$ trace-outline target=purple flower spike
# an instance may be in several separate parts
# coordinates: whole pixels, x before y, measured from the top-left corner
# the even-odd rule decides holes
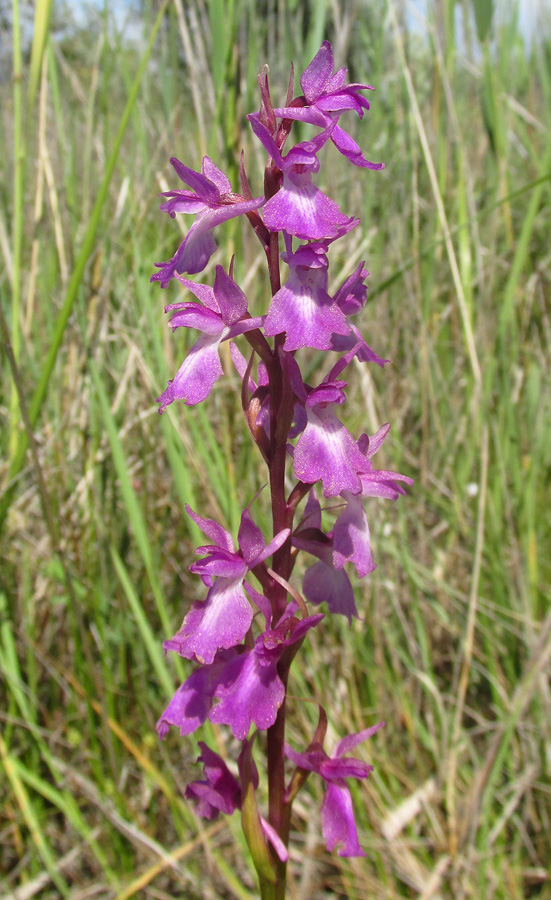
[[[334,124],[330,123],[326,129],[310,141],[301,142],[293,147],[285,157],[282,156],[276,143],[269,131],[258,119],[256,114],[250,114],[248,118],[257,136],[263,144],[266,150],[283,173],[283,185],[266,203],[263,210],[265,223],[270,232],[283,230],[303,240],[314,240],[335,239],[342,234],[342,229],[350,224],[352,220],[341,212],[337,204],[312,183],[312,173],[319,171],[319,162],[316,154],[330,137]]]
[[[358,779],[367,778],[373,769],[373,767],[353,758],[342,755],[371,736],[384,726],[384,721],[357,734],[351,735],[339,742],[329,757],[319,743],[313,743],[305,753],[297,753],[289,745],[285,745],[285,752],[288,758],[300,768],[320,774],[326,785],[326,791],[321,810],[322,833],[326,841],[328,851],[333,851],[336,846],[340,844],[338,855],[342,857],[366,856],[359,843],[350,794],[345,779],[351,777]]]
[[[366,457],[362,454],[353,438],[334,413],[333,408],[345,402],[345,396],[342,389],[346,382],[337,381],[323,383],[312,391],[306,401],[306,408],[308,423],[295,448],[294,457],[295,474],[301,481],[312,484],[321,479],[323,483],[325,497],[335,496],[345,490],[357,495],[362,489],[359,473],[368,469]]]
[[[206,554],[205,558],[191,565],[190,571],[200,575],[209,589],[206,599],[202,601],[194,601],[178,632],[163,644],[165,651],[171,650],[188,659],[196,658],[201,664],[211,664],[219,649],[229,649],[236,646],[243,640],[251,625],[253,617],[253,610],[244,591],[244,580],[250,570],[270,556],[281,547],[289,535],[289,529],[283,529],[267,546],[261,532],[253,522],[248,508],[243,512],[239,532],[240,550],[236,553],[229,533],[211,520],[203,519],[187,507],[188,512],[196,522],[216,544],[198,548],[198,552]]]
[[[167,306],[165,312],[176,311],[169,322],[174,332],[177,327],[195,328],[203,333],[193,346],[174,378],[156,401],[160,403],[159,414],[176,399],[181,399],[188,405],[195,405],[203,401],[210,393],[214,384],[223,373],[219,355],[219,347],[221,343],[260,326],[264,318],[247,318],[247,299],[243,292],[221,266],[217,266],[214,288],[197,284],[178,275],[179,282],[191,291],[203,303],[181,302]]]
[[[315,243],[301,246],[295,253],[283,253],[282,257],[289,266],[289,276],[286,283],[274,296],[263,329],[268,336],[286,332],[285,351],[292,351],[305,347],[310,347],[322,350],[331,349],[331,339],[333,334],[346,335],[350,333],[350,327],[346,322],[345,316],[339,307],[331,298],[327,292],[327,244]]]
[[[249,200],[245,200],[241,195],[232,193],[230,181],[212,162],[208,156],[203,157],[201,173],[188,168],[174,157],[171,162],[179,178],[192,189],[171,191],[163,193],[170,199],[161,205],[161,210],[168,212],[172,218],[177,213],[194,213],[197,217],[174,256],[168,261],[154,264],[161,270],[151,277],[151,281],[158,281],[164,289],[175,275],[184,273],[195,274],[202,271],[217,248],[210,230],[215,226],[236,216],[247,213],[259,208],[264,203],[264,197]]]

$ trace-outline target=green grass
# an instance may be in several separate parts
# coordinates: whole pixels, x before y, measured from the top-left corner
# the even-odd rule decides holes
[[[402,6],[378,2],[332,3],[254,3],[250,0],[170,1],[156,31],[156,4],[144,4],[144,33],[151,47],[131,45],[109,23],[110,7],[83,31],[52,39],[62,8],[45,0],[36,4],[36,37],[27,59],[13,30],[15,81],[1,84],[0,301],[13,352],[2,356],[0,507],[0,837],[0,897],[71,897],[84,890],[101,897],[253,898],[256,885],[236,819],[203,824],[181,794],[186,781],[196,777],[197,735],[158,742],[153,725],[186,667],[162,656],[161,641],[178,627],[198,585],[188,571],[200,533],[184,512],[184,502],[236,530],[241,508],[267,480],[261,461],[251,454],[231,365],[204,406],[173,406],[159,419],[155,399],[184,357],[188,338],[168,332],[162,309],[178,292],[148,284],[154,263],[176,248],[180,224],[159,213],[156,194],[175,185],[168,159],[174,154],[196,169],[205,151],[236,180],[236,153],[243,147],[253,190],[260,188],[260,158],[244,118],[257,104],[255,75],[268,60],[272,89],[283,100],[290,58],[300,73],[325,36],[333,41],[354,80],[376,85],[369,115],[350,126],[369,158],[386,162],[384,173],[356,172],[328,149],[320,178],[345,211],[362,216],[362,225],[332,253],[333,288],[364,258],[371,272],[370,297],[359,324],[373,348],[394,362],[383,371],[352,366],[345,421],[354,433],[393,423],[383,464],[415,477],[414,488],[395,505],[372,501],[368,509],[378,569],[356,588],[362,619],[351,627],[335,620],[312,633],[289,690],[326,703],[335,737],[385,718],[386,728],[360,751],[376,772],[354,792],[365,859],[343,861],[325,853],[317,817],[323,789],[312,778],[297,800],[289,898],[551,898],[549,863],[551,715],[548,675],[551,652],[551,255],[551,47],[548,36],[526,53],[514,21],[493,26],[481,44],[474,22],[459,42],[452,0],[430,7],[426,34],[405,30]],[[256,244],[240,221],[220,228],[218,252],[204,277],[236,251],[236,273],[255,309],[264,309],[267,281]],[[302,746],[315,726],[316,706],[292,700],[289,738]],[[224,751],[227,733],[213,727],[208,739]],[[265,494],[256,503],[260,524],[268,525]]]

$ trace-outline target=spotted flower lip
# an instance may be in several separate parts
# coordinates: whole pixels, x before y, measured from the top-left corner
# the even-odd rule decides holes
[[[374,767],[361,761],[344,755],[360,743],[368,739],[384,726],[384,721],[358,733],[349,735],[337,743],[329,756],[319,743],[314,743],[302,754],[285,744],[285,755],[300,768],[320,775],[326,784],[326,791],[321,810],[322,832],[326,842],[328,851],[332,851],[339,845],[338,855],[342,857],[366,856],[359,843],[350,792],[346,784],[346,778],[366,779],[372,771]]]
[[[334,381],[323,383],[309,393],[305,403],[307,418],[307,424],[296,445],[294,453],[294,467],[297,478],[306,483],[313,484],[318,480],[322,480],[325,497],[337,496],[345,489],[354,494],[360,493],[362,488],[359,474],[367,468],[366,458],[361,452],[355,440],[335,414],[334,407],[343,404],[346,398],[343,389],[347,382]]]
[[[193,190],[166,191],[161,195],[170,198],[161,205],[161,210],[166,211],[172,218],[177,213],[194,213],[197,217],[175,254],[170,260],[154,264],[160,271],[151,276],[151,282],[159,281],[162,288],[166,288],[173,277],[178,274],[197,274],[205,268],[217,247],[211,233],[215,226],[237,216],[258,209],[264,202],[264,197],[247,200],[240,195],[232,192],[230,183],[226,175],[216,167],[208,156],[203,156],[201,173],[188,168],[175,157],[171,158],[171,162],[179,178]]]
[[[270,231],[284,231],[303,240],[314,240],[335,239],[342,234],[342,229],[355,220],[343,214],[335,202],[312,183],[312,174],[320,170],[317,154],[330,137],[337,123],[332,122],[310,141],[303,141],[295,146],[283,157],[275,140],[268,130],[260,121],[257,114],[250,114],[248,118],[255,133],[283,175],[283,182],[280,188],[265,204],[263,210],[264,222]]]
[[[264,331],[268,336],[286,332],[286,339],[283,350],[292,351],[305,347],[326,350],[331,348],[332,334],[346,335],[351,331],[344,314],[327,292],[328,275],[327,244],[314,242],[302,245],[294,252],[281,254],[289,267],[289,275],[287,281],[274,296],[264,323]]]

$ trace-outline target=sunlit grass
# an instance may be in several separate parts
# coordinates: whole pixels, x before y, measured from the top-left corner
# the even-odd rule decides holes
[[[361,751],[376,773],[354,793],[366,859],[345,861],[325,853],[318,823],[321,786],[312,779],[297,802],[289,897],[549,898],[548,864],[551,731],[551,697],[546,676],[551,658],[551,381],[550,341],[551,51],[543,39],[527,54],[515,24],[501,23],[481,44],[474,23],[460,39],[452,1],[431,8],[426,34],[405,31],[402,7],[378,3],[343,4],[338,18],[328,3],[171,2],[155,35],[155,11],[145,3],[143,42],[134,46],[103,16],[63,39],[47,38],[60,10],[36,3],[37,36],[29,57],[21,56],[22,80],[2,83],[2,189],[0,204],[0,296],[14,354],[3,358],[0,587],[1,743],[1,897],[72,896],[81,889],[102,896],[253,897],[255,889],[237,819],[205,827],[181,793],[186,781],[196,776],[197,738],[158,741],[153,725],[187,665],[162,656],[161,643],[179,625],[198,588],[188,569],[199,534],[184,512],[184,502],[236,530],[241,508],[267,480],[263,464],[251,454],[232,365],[201,408],[172,407],[159,419],[154,401],[184,357],[188,339],[169,333],[162,309],[178,295],[149,284],[154,262],[172,255],[184,226],[159,213],[156,194],[175,183],[167,160],[174,154],[196,169],[205,151],[237,181],[236,153],[243,147],[252,187],[261,190],[259,158],[243,116],[257,105],[255,75],[267,59],[273,91],[285,95],[289,58],[298,74],[327,36],[353,79],[375,84],[371,112],[351,129],[369,158],[386,162],[384,173],[357,173],[328,150],[322,170],[325,186],[363,225],[333,250],[333,287],[364,258],[370,270],[370,300],[359,323],[368,340],[393,366],[350,369],[346,421],[354,433],[393,423],[384,464],[415,477],[414,488],[397,505],[371,502],[368,509],[378,569],[356,588],[362,619],[351,628],[336,620],[311,634],[290,692],[326,703],[335,738],[384,718],[387,726]],[[265,306],[266,283],[258,247],[241,222],[220,229],[218,251],[204,277],[237,250],[236,273],[254,308]],[[317,707],[291,701],[290,741],[296,746],[310,740]],[[213,727],[208,739],[233,758],[235,748],[225,732]],[[259,523],[269,527],[264,494],[255,503]]]

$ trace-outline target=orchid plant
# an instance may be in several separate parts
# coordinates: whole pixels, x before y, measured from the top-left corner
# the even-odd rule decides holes
[[[241,403],[250,433],[268,468],[273,534],[267,540],[253,518],[250,502],[243,511],[236,545],[225,527],[187,507],[187,512],[207,538],[190,570],[201,577],[207,596],[193,602],[178,632],[162,645],[196,665],[161,716],[156,728],[163,739],[172,725],[188,736],[207,721],[228,727],[241,746],[234,774],[219,754],[200,741],[202,778],[189,784],[185,794],[197,803],[197,812],[208,820],[240,809],[243,829],[258,875],[262,900],[284,899],[292,804],[311,772],[326,783],[320,821],[328,850],[344,856],[362,856],[347,779],[367,779],[372,767],[348,754],[382,727],[382,722],[342,738],[329,756],[323,747],[328,719],[321,704],[316,732],[304,750],[293,749],[285,740],[287,686],[291,666],[310,630],[319,627],[325,614],[311,610],[323,604],[330,614],[345,616],[349,623],[359,615],[346,566],[351,563],[360,579],[374,570],[365,497],[397,499],[411,479],[398,473],[374,468],[373,459],[388,434],[389,426],[355,440],[340,419],[337,411],[347,400],[342,373],[353,360],[385,366],[351,321],[366,303],[366,270],[363,261],[331,297],[328,291],[329,247],[359,225],[359,219],[347,216],[313,181],[320,167],[318,153],[329,141],[355,167],[377,170],[384,164],[367,161],[358,145],[340,125],[342,114],[352,111],[362,118],[369,107],[366,84],[346,84],[347,69],[334,70],[332,47],[326,40],[300,78],[301,93],[294,98],[293,68],[284,107],[273,107],[266,68],[259,77],[261,108],[246,118],[267,154],[263,194],[254,198],[241,156],[240,171],[241,193],[234,193],[226,175],[205,155],[199,173],[172,159],[174,170],[186,188],[167,192],[160,208],[173,217],[179,213],[195,214],[195,220],[171,260],[156,264],[159,271],[151,278],[165,288],[175,279],[197,299],[167,305],[171,328],[194,328],[200,335],[176,375],[159,398],[161,412],[176,399],[193,406],[206,399],[223,372],[219,356],[220,343],[230,341],[230,355],[241,382]],[[213,288],[187,278],[203,271],[217,248],[212,233],[217,224],[245,214],[265,253],[271,289],[270,305],[260,317],[249,314],[247,297],[233,278],[233,258],[227,271],[217,264]],[[297,355],[304,347],[332,353],[329,369],[317,385],[304,382]],[[267,817],[260,815],[257,797],[260,776],[252,755],[255,743],[266,747]],[[301,592],[292,582],[300,550],[315,558],[303,577]],[[324,531],[318,485],[327,501],[336,500],[333,528]],[[286,149],[294,121],[312,126],[314,134]],[[235,339],[248,343],[248,360],[241,352]]]

